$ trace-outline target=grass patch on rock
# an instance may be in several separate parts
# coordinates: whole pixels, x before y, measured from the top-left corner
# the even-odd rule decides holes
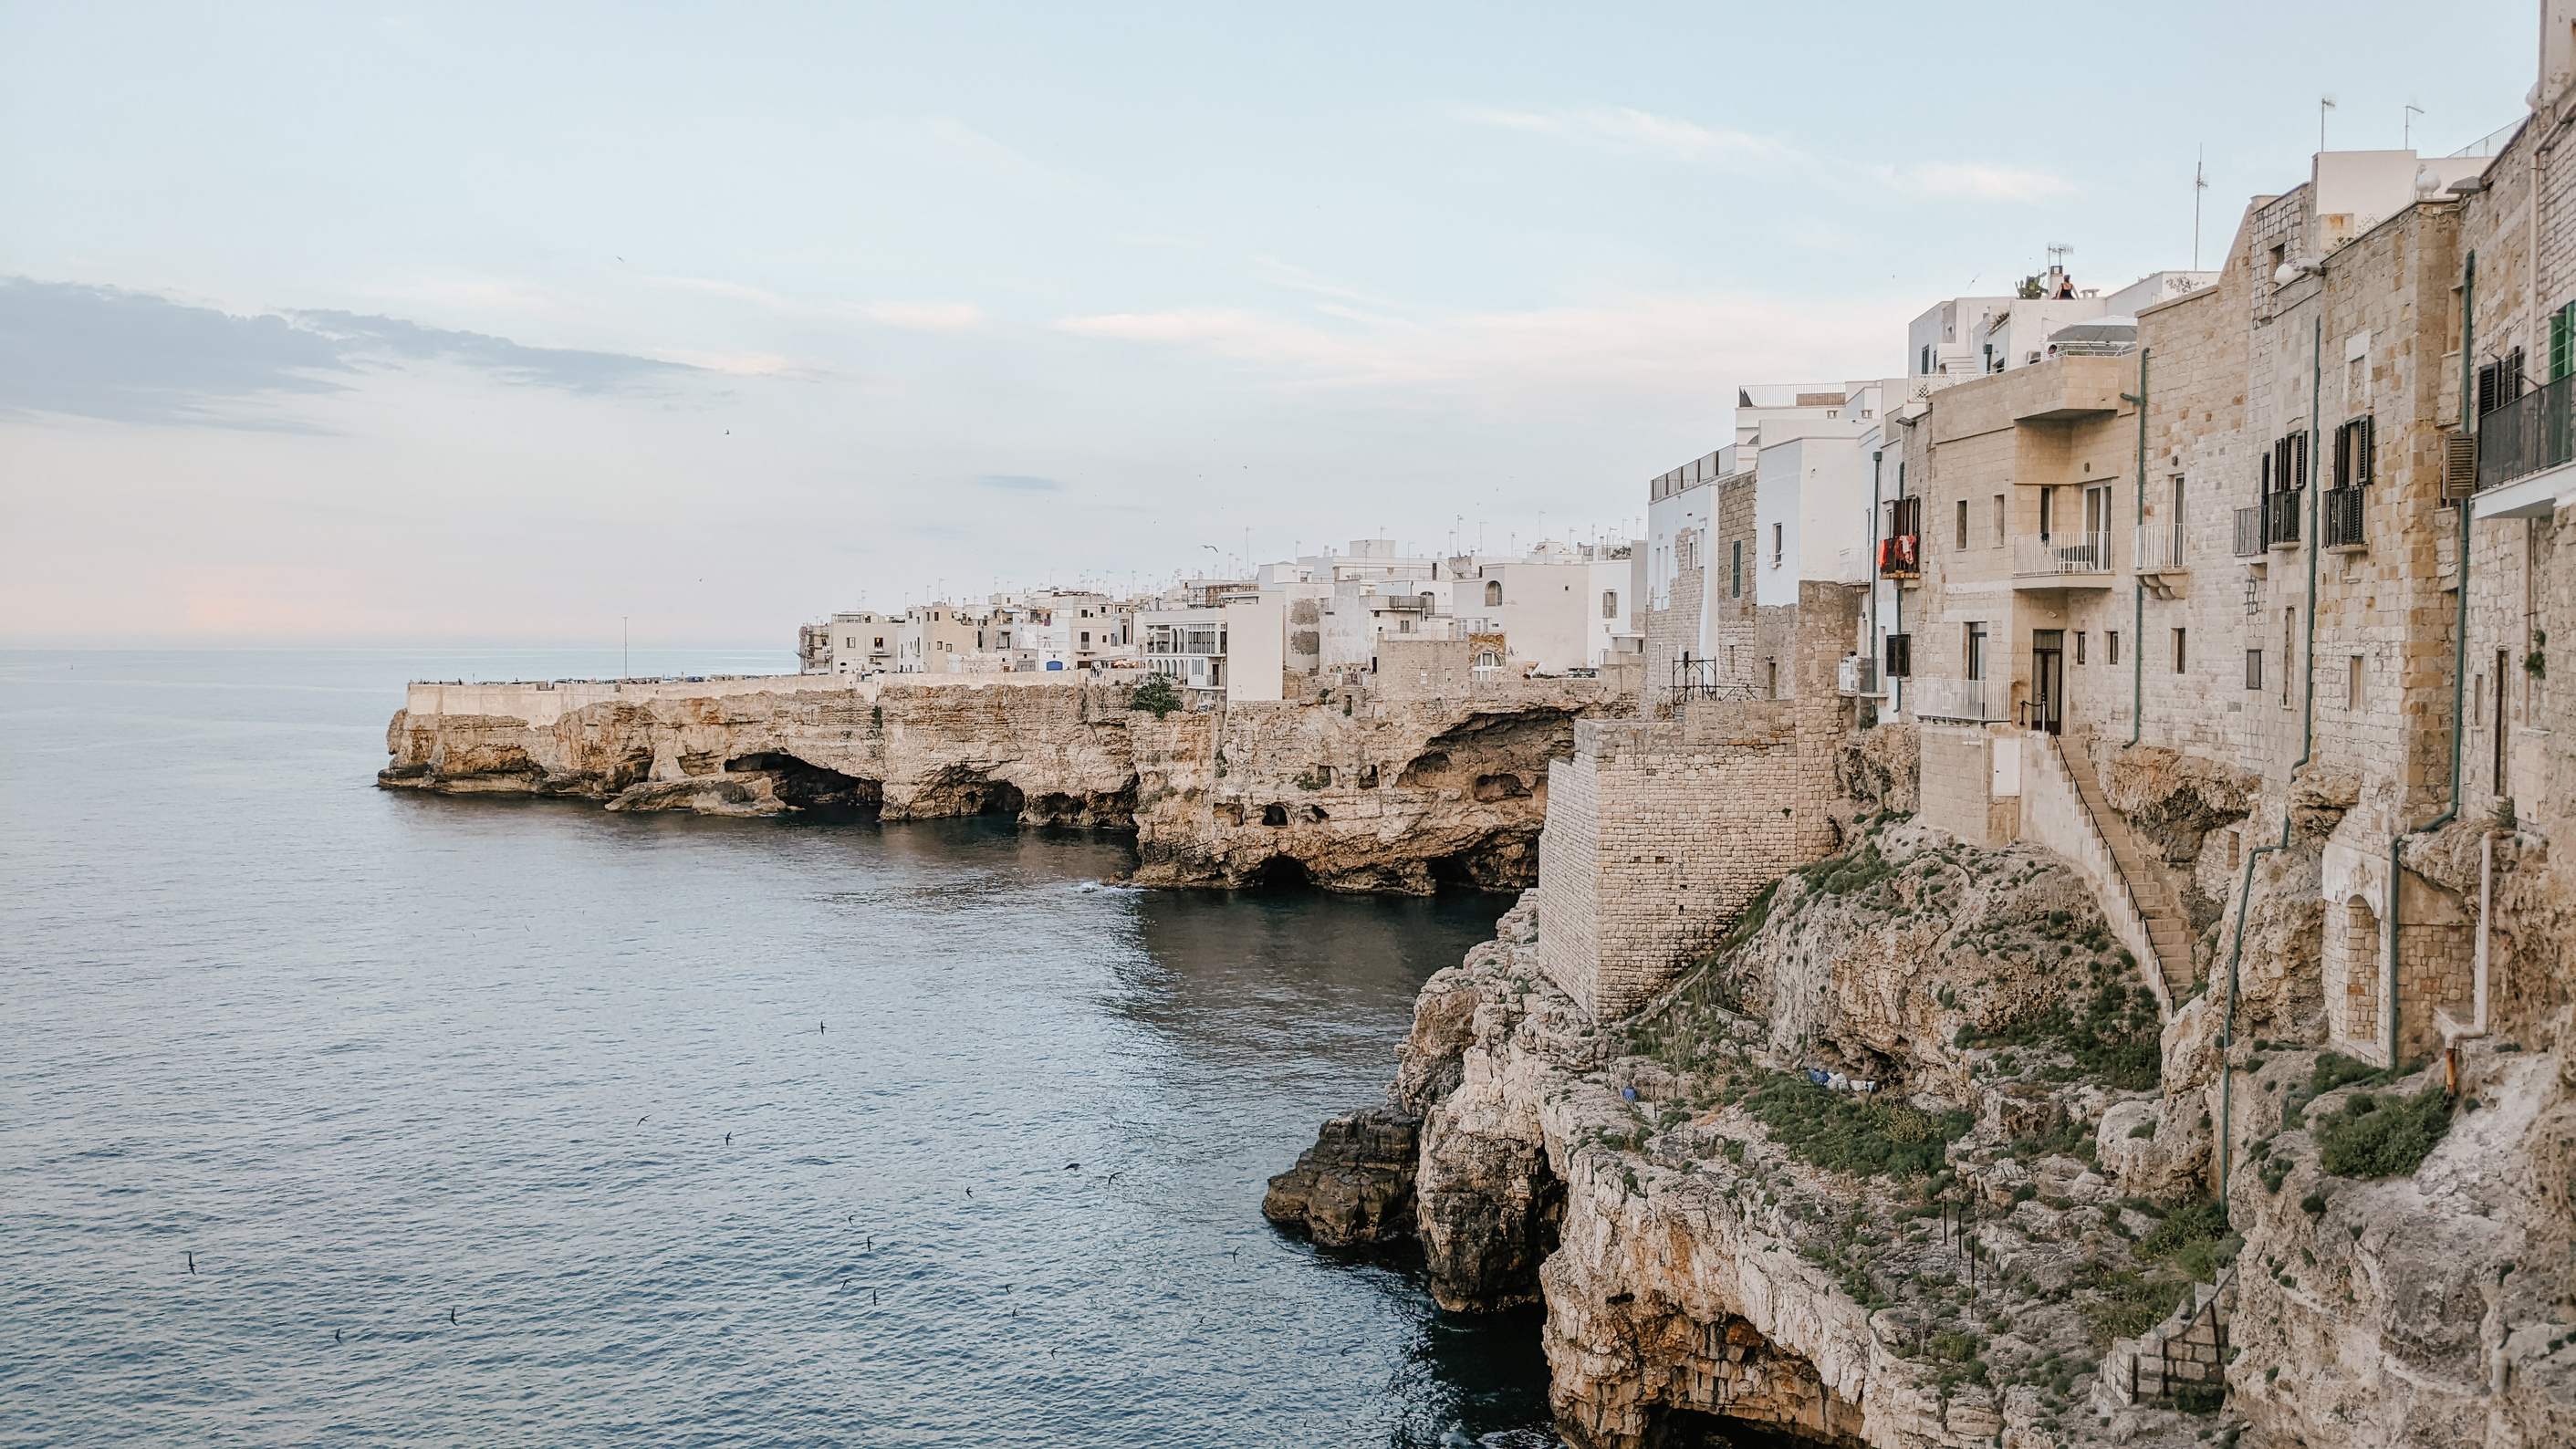
[[[2342,1107],[2313,1124],[2322,1170],[2334,1176],[2357,1178],[2411,1176],[2447,1132],[2451,1120],[2448,1104],[2439,1086],[2429,1086],[2411,1097],[2377,1097],[2367,1092],[2354,1094]]]
[[[2150,1090],[2161,1081],[2161,1026],[2151,994],[2107,979],[2087,1001],[2080,1016],[2066,1004],[2054,1005],[1989,1032],[1962,1026],[1955,1043],[1961,1047],[2051,1048],[2072,1057],[2080,1070],[2122,1090]]]
[[[1903,1102],[1834,1092],[1788,1074],[1773,1074],[1741,1103],[1764,1123],[1772,1141],[1815,1167],[1861,1175],[1907,1175],[1936,1173],[1945,1163],[1947,1145],[1971,1129],[1974,1115],[1959,1109],[1933,1116]]]

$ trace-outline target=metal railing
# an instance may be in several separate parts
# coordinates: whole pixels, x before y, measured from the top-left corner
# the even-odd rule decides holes
[[[2264,535],[2264,511],[2259,505],[2235,509],[2234,557],[2245,558],[2260,556],[2267,550]]]
[[[2576,460],[2576,426],[2571,426],[2571,396],[2576,396],[2576,373],[2533,390],[2480,416],[2477,427],[2476,488],[2482,491]]]
[[[2182,524],[2178,521],[2169,525],[2139,525],[2136,530],[2134,559],[2136,570],[2141,573],[2165,573],[2186,571],[2185,536]]]
[[[1907,681],[1904,699],[1906,711],[1919,719],[1983,722],[2003,720],[2011,689],[2007,681],[1918,678]]]
[[[2015,540],[2014,572],[2018,575],[2050,575],[2106,573],[2111,569],[2111,536],[2105,532],[2063,533],[2045,537],[2022,537]]]
[[[2263,514],[2262,528],[2266,547],[2295,546],[2300,542],[2300,512],[2305,502],[2305,487],[2264,493],[2260,506]]]
[[[1920,535],[1908,533],[1882,538],[1877,545],[1877,565],[1880,576],[1895,578],[1910,578],[1920,576]]]
[[[2327,489],[2321,496],[2322,514],[2320,546],[2328,548],[2358,546],[2364,543],[2365,506],[2367,489],[2359,487]]]
[[[1677,699],[1748,701],[1758,697],[1752,682],[1728,676],[1723,669],[1723,661],[1704,658],[1686,658],[1673,663],[1670,694]]]

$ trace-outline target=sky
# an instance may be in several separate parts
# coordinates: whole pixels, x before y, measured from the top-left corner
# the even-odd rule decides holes
[[[2193,167],[2206,159],[2202,260],[2221,254],[2247,199],[2303,182],[2323,111],[2328,146],[2452,152],[2520,119],[2535,67],[2535,0],[2280,5],[1564,4],[151,5],[0,3],[0,642],[18,645],[553,643],[791,643],[800,620],[1012,587],[1145,584],[1383,535],[1420,552],[1632,533],[1651,476],[1727,442],[1735,386],[1901,373],[1906,321],[1943,297],[2006,290],[2061,242],[2081,286],[2193,263]]]

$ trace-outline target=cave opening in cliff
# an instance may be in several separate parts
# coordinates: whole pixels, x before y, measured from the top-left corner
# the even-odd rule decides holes
[[[1266,888],[1300,888],[1312,885],[1312,877],[1306,866],[1295,858],[1282,855],[1268,858],[1244,877],[1249,885]]]
[[[1024,811],[1026,802],[1022,791],[1007,781],[989,781],[972,813],[983,815],[1007,815],[1016,817]]]
[[[1803,1425],[1797,1428],[1695,1409],[1665,1408],[1655,1412],[1646,1434],[1640,1438],[1641,1449],[1816,1449],[1817,1445],[1858,1446],[1864,1442],[1845,1434],[1819,1436]]]
[[[723,767],[726,773],[768,773],[772,778],[772,787],[779,800],[799,810],[827,814],[844,814],[856,817],[874,817],[882,807],[882,787],[879,781],[851,776],[782,752],[759,752],[724,760]]]

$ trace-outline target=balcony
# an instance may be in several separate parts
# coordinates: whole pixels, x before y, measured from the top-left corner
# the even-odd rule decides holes
[[[1908,680],[1904,700],[1906,711],[1919,720],[1980,723],[2003,720],[2011,689],[2008,681],[1921,678]]]
[[[2233,556],[2240,559],[2260,558],[2267,551],[2264,536],[2264,509],[2258,506],[2235,509],[2235,523]]]
[[[1920,537],[1914,533],[1881,538],[1877,546],[1877,564],[1879,576],[1889,579],[1918,580],[1920,575]]]
[[[2019,538],[2014,541],[2014,572],[2016,589],[2109,588],[2111,581],[2112,551],[2108,532],[2084,532]]]
[[[2297,547],[2300,542],[2300,512],[2305,503],[2305,487],[2298,487],[2264,494],[2260,506],[2262,513],[2262,532],[2266,549]]]
[[[1759,697],[1750,682],[1730,677],[1723,671],[1721,661],[1715,659],[1686,657],[1672,664],[1671,696],[1679,700],[1715,700],[1749,701]]]
[[[2322,512],[2320,545],[2327,550],[2358,550],[2366,546],[2364,534],[2367,489],[2359,487],[2327,489],[2321,496]]]
[[[2187,573],[2184,527],[2178,521],[2169,525],[2139,525],[2135,531],[2134,566],[2139,575]]]
[[[2576,389],[2576,374],[2541,386],[2483,414],[2478,420],[2476,438],[2476,490],[2482,493],[2576,460],[2576,426],[2571,426],[2571,387]]]

